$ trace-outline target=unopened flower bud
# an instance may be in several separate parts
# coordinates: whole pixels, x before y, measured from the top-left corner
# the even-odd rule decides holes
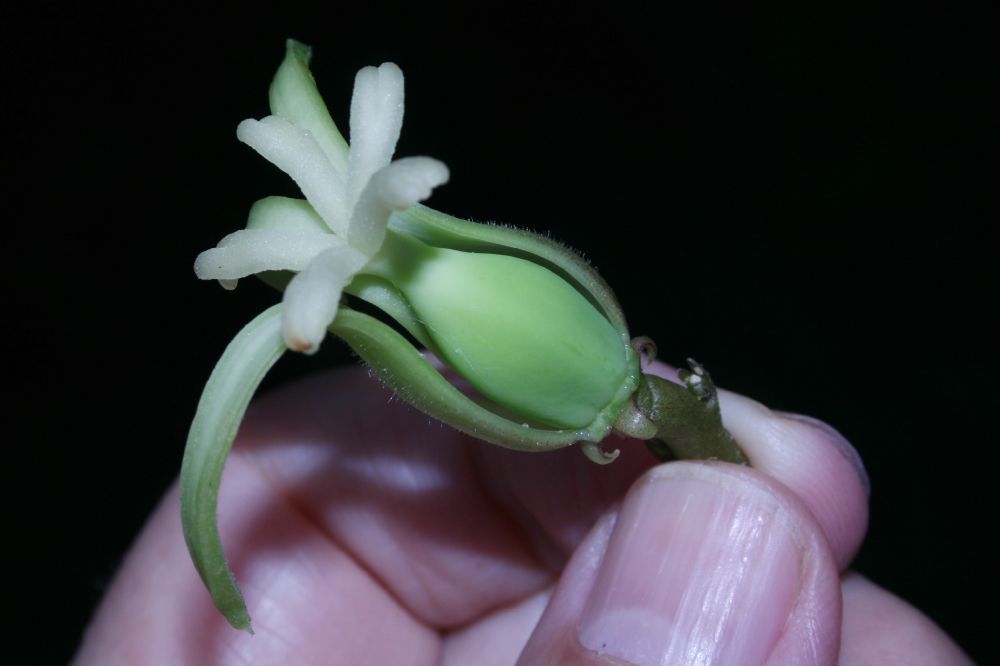
[[[590,425],[614,400],[629,374],[627,342],[590,301],[567,281],[542,265],[519,257],[432,247],[412,238],[392,232],[383,249],[383,255],[366,269],[387,279],[403,293],[432,340],[435,352],[480,392],[509,412],[512,418],[556,428],[578,429]]]

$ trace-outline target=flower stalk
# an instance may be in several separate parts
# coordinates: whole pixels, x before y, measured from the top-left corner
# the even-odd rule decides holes
[[[600,443],[613,431],[646,440],[658,458],[711,458],[744,463],[742,453],[722,426],[714,386],[702,368],[694,363],[680,386],[640,372],[640,355],[650,344],[632,340],[616,298],[598,274],[575,253],[539,235],[510,228],[466,222],[419,205],[450,177],[446,165],[427,156],[392,159],[403,116],[403,76],[393,63],[363,69],[357,74],[351,106],[349,144],[333,121],[309,71],[310,49],[290,39],[269,93],[271,116],[240,123],[236,136],[289,175],[305,198],[267,197],[253,205],[245,228],[229,235],[196,259],[195,274],[232,290],[241,278],[256,275],[283,291],[282,302],[256,317],[230,344],[207,383],[191,429],[181,471],[181,499],[184,534],[194,563],[217,605],[234,627],[251,631],[247,609],[225,559],[216,524],[216,503],[223,465],[249,401],[266,372],[286,350],[314,353],[329,332],[345,341],[400,397],[433,417],[475,437],[516,450],[547,451],[579,443],[584,454],[601,465],[615,459],[619,451],[605,452]],[[343,304],[344,294],[372,304],[468,382],[479,394],[476,399],[459,390],[395,327]]]

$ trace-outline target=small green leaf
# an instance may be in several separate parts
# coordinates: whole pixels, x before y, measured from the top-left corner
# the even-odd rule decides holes
[[[226,349],[211,375],[202,394],[190,431],[183,459],[180,477],[181,516],[184,536],[196,568],[207,587],[217,607],[233,627],[252,633],[249,614],[223,552],[217,525],[217,500],[223,467],[250,399],[268,371],[286,350],[281,333],[281,305],[275,305],[262,313],[241,330]]]

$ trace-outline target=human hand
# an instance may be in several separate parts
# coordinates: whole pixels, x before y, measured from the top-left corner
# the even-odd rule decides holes
[[[754,464],[752,469],[704,462],[657,465],[640,442],[621,441],[622,457],[610,466],[597,467],[573,448],[534,456],[476,442],[404,406],[385,407],[389,396],[358,369],[328,373],[277,391],[251,407],[224,474],[219,516],[222,538],[253,618],[256,637],[232,630],[214,608],[187,555],[181,533],[176,486],[169,492],[141,534],[87,631],[75,664],[446,664],[871,664],[970,664],[958,648],[920,612],[846,569],[861,541],[868,519],[865,475],[854,450],[830,427],[801,417],[777,414],[746,398],[722,392],[723,418]]]

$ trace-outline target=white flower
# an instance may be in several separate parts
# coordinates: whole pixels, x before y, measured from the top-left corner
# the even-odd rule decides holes
[[[424,156],[391,161],[402,125],[404,84],[401,70],[392,63],[361,69],[356,76],[351,106],[349,147],[335,127],[308,71],[309,49],[290,41],[288,53],[271,89],[271,115],[260,120],[244,120],[238,127],[236,136],[289,175],[298,185],[306,201],[273,196],[257,202],[250,213],[247,228],[224,237],[216,247],[199,254],[194,266],[198,278],[219,280],[227,289],[235,287],[237,279],[264,271],[288,270],[297,272],[283,295],[282,332],[285,343],[291,350],[314,353],[336,315],[342,291],[378,252],[384,240],[390,215],[427,198],[433,189],[449,180],[445,164]]]

